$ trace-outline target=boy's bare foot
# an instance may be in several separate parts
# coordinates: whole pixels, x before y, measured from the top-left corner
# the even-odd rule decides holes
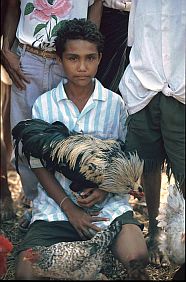
[[[1,212],[1,216],[0,214],[1,221],[4,221],[9,220],[15,218],[16,214],[15,214],[13,205],[13,201],[11,197],[12,196],[6,196],[2,199],[0,199],[0,204]]]
[[[140,261],[134,261],[136,260],[129,262],[127,268],[127,275],[125,279],[126,280],[148,280],[146,281],[150,280],[149,274],[148,273],[145,267],[144,268],[144,264]]]
[[[149,262],[157,267],[166,267],[170,265],[170,261],[167,255],[166,254],[161,252],[159,248],[159,244],[160,244],[159,240],[159,236],[158,234],[153,236],[149,234],[148,233],[145,239],[146,239],[146,243],[148,248],[149,256]]]

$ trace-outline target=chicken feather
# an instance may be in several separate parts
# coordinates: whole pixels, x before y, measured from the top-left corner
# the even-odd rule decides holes
[[[170,260],[179,265],[182,265],[185,261],[185,200],[181,191],[179,187],[175,185],[169,185],[168,189],[168,193],[167,202],[161,205],[159,209],[159,213],[157,218],[158,222],[158,225],[162,230],[160,237],[160,250],[168,256]]]
[[[137,192],[140,185],[140,179],[143,169],[143,162],[136,153],[126,155],[123,151],[124,145],[123,141],[113,139],[103,140],[90,135],[69,131],[63,123],[58,121],[51,124],[39,119],[30,119],[20,122],[13,128],[12,132],[14,143],[16,162],[16,168],[18,172],[19,147],[20,141],[22,144],[22,152],[26,157],[30,165],[30,157],[39,158],[44,167],[65,174],[63,175],[72,181],[70,187],[74,192],[81,191],[87,187],[95,187],[113,193],[126,194],[133,190]]]
[[[37,246],[25,251],[24,259],[29,260],[32,264],[33,271],[36,275],[44,277],[50,277],[59,279],[66,278],[64,279],[81,280],[93,280],[98,278],[101,269],[103,257],[106,252],[116,236],[120,231],[122,227],[122,223],[116,220],[111,223],[111,225],[105,229],[101,231],[96,233],[92,239],[86,241],[64,242],[57,243],[47,247],[43,246]]]

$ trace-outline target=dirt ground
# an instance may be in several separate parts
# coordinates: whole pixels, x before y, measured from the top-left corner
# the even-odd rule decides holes
[[[1,229],[4,233],[11,241],[14,247],[13,251],[8,258],[8,264],[7,271],[2,280],[15,280],[15,253],[17,245],[20,243],[25,234],[19,231],[18,226],[18,221],[24,211],[24,208],[21,202],[21,185],[19,177],[16,172],[12,171],[8,171],[8,177],[9,185],[12,195],[16,212],[16,219],[4,222],[1,222]],[[126,275],[126,271],[119,262],[112,258],[111,254],[109,252],[105,257],[104,261],[103,270],[102,272],[105,273],[109,280],[124,280]],[[148,265],[147,270],[149,274],[151,280],[164,281],[170,281],[172,278],[175,272],[179,267],[177,265],[171,264],[171,266],[164,268],[157,268],[151,265]],[[139,221],[143,222],[145,226],[144,231],[144,235],[146,235],[148,227],[148,216],[146,207],[144,202],[140,203],[131,197],[130,203],[134,206],[135,215]],[[165,202],[167,195],[167,178],[163,172],[162,177],[161,202]]]

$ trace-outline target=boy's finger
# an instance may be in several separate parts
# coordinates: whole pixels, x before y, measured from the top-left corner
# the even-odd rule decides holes
[[[97,217],[93,216],[91,220],[92,222],[103,221],[108,221],[111,219],[104,217]]]

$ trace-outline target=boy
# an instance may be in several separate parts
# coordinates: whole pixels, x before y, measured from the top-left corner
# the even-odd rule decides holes
[[[86,240],[91,237],[87,230],[90,228],[98,232],[107,226],[116,218],[121,216],[123,227],[112,247],[113,253],[126,267],[132,262],[139,260],[144,263],[144,268],[147,263],[147,250],[144,238],[140,228],[140,224],[133,218],[132,209],[128,203],[128,197],[121,197],[96,189],[89,188],[83,191],[87,198],[77,200],[73,195],[69,187],[70,181],[59,173],[52,174],[40,165],[37,160],[33,160],[32,165],[33,170],[39,181],[38,188],[38,195],[33,202],[33,215],[30,228],[19,250],[16,276],[19,279],[31,278],[31,267],[30,262],[24,260],[24,256],[23,251],[35,245],[43,245],[48,246],[61,241],[73,241]],[[51,123],[58,120],[62,122],[71,130],[78,132],[82,132],[104,139],[109,138],[125,140],[125,127],[126,113],[123,101],[120,96],[103,87],[99,81],[94,79],[102,55],[103,45],[103,37],[94,24],[83,19],[75,19],[64,22],[63,26],[59,31],[55,43],[56,47],[56,51],[63,66],[66,77],[66,83],[60,82],[58,86],[52,90],[41,95],[34,104],[33,109],[33,118],[39,118]],[[91,209],[95,204],[100,205],[100,209],[99,213],[91,212]],[[90,208],[90,212],[86,213],[84,208]]]
[[[87,18],[99,24],[101,15],[100,0],[20,0],[6,0],[6,17],[4,18],[3,39],[2,51],[1,56],[7,72],[12,80],[10,108],[10,117],[11,129],[20,121],[31,117],[31,109],[36,99],[45,92],[57,86],[63,77],[63,68],[57,63],[54,40],[56,36],[56,32],[63,21],[75,18]],[[30,169],[25,158],[21,156],[24,161],[19,166],[22,190],[24,193],[22,201],[26,206],[30,206],[31,202],[37,194],[37,179]],[[22,231],[26,231],[30,222],[30,209],[26,209],[25,214],[20,218],[19,227]],[[11,162],[15,167],[15,159],[13,155]],[[14,53],[13,49],[16,49]]]

